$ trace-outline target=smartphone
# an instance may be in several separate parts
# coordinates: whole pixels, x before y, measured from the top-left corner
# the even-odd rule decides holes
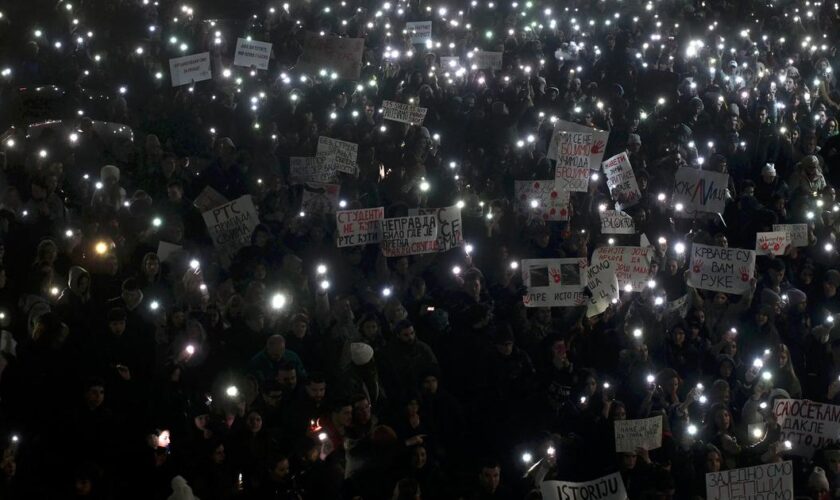
[[[426,309],[427,312],[433,312],[435,311],[435,307],[433,306],[428,306]]]

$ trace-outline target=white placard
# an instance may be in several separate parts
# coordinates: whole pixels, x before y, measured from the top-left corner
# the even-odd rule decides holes
[[[645,289],[650,278],[650,267],[652,251],[651,247],[605,246],[595,249],[592,258],[593,265],[603,261],[608,261],[613,263],[620,290],[626,291],[629,284],[630,289],[637,292]]]
[[[775,231],[787,231],[791,236],[791,244],[796,247],[805,247],[809,246],[809,241],[808,224],[802,223],[798,224],[773,224],[772,229]]]
[[[437,230],[438,234],[434,252],[444,252],[456,247],[462,246],[464,241],[463,236],[463,226],[461,216],[461,209],[455,206],[440,208],[429,208],[409,209],[408,215],[412,216],[419,215],[434,215],[437,220]]]
[[[471,60],[471,67],[474,65],[477,69],[502,70],[502,59],[503,53],[501,52],[475,51]]]
[[[543,500],[627,500],[627,494],[620,473],[617,472],[591,481],[583,482],[555,481],[544,481],[539,485]]]
[[[662,415],[657,416],[643,419],[631,420],[616,420],[614,423],[616,453],[629,452],[635,452],[639,447],[649,451],[662,447],[662,436],[663,428]]]
[[[339,199],[340,185],[311,182],[303,183],[301,211],[307,214],[315,214],[322,215],[336,212],[338,207]]]
[[[771,499],[788,500],[794,500],[793,469],[793,462],[785,461],[711,473],[706,473],[706,500],[767,500]]]
[[[747,292],[750,288],[750,280],[753,276],[756,255],[755,251],[737,248],[727,248],[694,243],[691,248],[690,271],[688,283],[693,288],[711,290],[740,295]]]
[[[446,71],[450,71],[457,70],[460,66],[460,61],[459,56],[441,56],[439,59],[439,65],[441,70]]]
[[[555,189],[579,192],[587,192],[589,183],[591,153],[593,141],[593,134],[580,132],[562,132],[557,135],[558,139],[557,160],[555,168]]]
[[[289,157],[289,183],[293,185],[303,184],[307,182],[328,183],[335,183],[337,180],[335,167],[328,162],[326,158],[322,157]]]
[[[616,203],[616,207],[620,210],[637,204],[641,196],[637,181],[626,152],[623,152],[608,159],[602,163],[607,180],[607,184],[612,198]]]
[[[316,154],[316,157],[321,157],[326,159],[328,164],[334,167],[337,171],[351,174],[355,174],[357,167],[358,144],[331,138],[323,136],[319,136]]]
[[[594,262],[587,269],[587,287],[590,291],[591,295],[587,308],[587,317],[595,316],[604,312],[614,300],[619,299],[619,286],[615,270],[615,265],[606,259],[598,262]]]
[[[601,234],[635,234],[636,232],[633,218],[629,215],[622,211],[610,210],[599,212],[601,223]]]
[[[723,213],[727,197],[728,174],[686,167],[682,167],[677,170],[672,200],[674,204],[680,203],[684,206],[682,213],[688,217],[693,217],[697,212],[718,213]]]
[[[432,41],[432,21],[416,21],[414,22],[406,22],[405,28],[409,35],[411,44],[424,44],[428,41]]]
[[[171,81],[173,87],[190,84],[196,82],[208,80],[212,78],[209,52],[195,54],[171,59],[169,61]]]
[[[554,125],[554,130],[547,153],[547,157],[553,160],[557,160],[558,156],[558,146],[561,134],[569,132],[575,132],[591,134],[593,139],[590,151],[590,168],[594,170],[598,170],[601,164],[609,136],[609,132],[589,127],[576,123],[558,119]]]
[[[570,258],[562,259],[526,259],[521,261],[521,271],[523,283],[527,290],[527,294],[522,298],[526,307],[570,307],[584,305],[588,302],[583,292],[586,282],[587,259]]]
[[[554,189],[554,179],[549,180],[515,181],[515,193],[518,212],[531,218],[542,219],[548,221],[565,221],[570,219],[570,191],[558,191]]]
[[[773,413],[778,423],[781,427],[781,441],[787,440],[791,442],[792,448],[785,453],[811,458],[816,450],[840,444],[840,406],[799,399],[779,399],[774,402]]]
[[[775,231],[771,232],[756,232],[756,245],[755,249],[757,255],[773,255],[777,256],[784,255],[791,243],[791,235],[786,231]]]
[[[381,224],[382,230],[381,248],[384,256],[391,257],[430,253],[435,251],[438,232],[437,219],[435,215],[418,215],[416,216],[400,217],[383,219]]]
[[[267,70],[271,53],[272,44],[270,43],[252,40],[248,40],[244,38],[238,38],[235,51],[234,66],[253,67],[262,70]]]
[[[230,202],[207,211],[202,214],[210,236],[223,263],[226,267],[238,250],[245,246],[250,245],[253,231],[259,223],[257,212],[250,195],[245,195]]]
[[[418,125],[422,124],[428,109],[410,104],[406,104],[388,100],[384,100],[382,105],[383,107],[383,119],[390,120],[414,125]]]
[[[382,235],[381,228],[381,222],[384,218],[384,208],[382,207],[353,210],[336,211],[337,239],[337,247],[345,247],[379,243]]]

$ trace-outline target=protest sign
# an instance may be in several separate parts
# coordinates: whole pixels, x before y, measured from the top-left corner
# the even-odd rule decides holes
[[[650,266],[652,251],[650,247],[606,246],[595,249],[592,258],[592,265],[605,261],[613,263],[620,290],[627,290],[628,284],[633,291],[641,291],[646,288],[650,273]]]
[[[778,399],[774,402],[773,413],[777,422],[781,427],[781,440],[790,440],[792,447],[787,453],[798,456],[810,458],[817,450],[840,443],[840,406],[799,399]]]
[[[413,216],[383,219],[381,223],[382,233],[381,248],[384,256],[391,257],[429,253],[433,252],[436,245],[438,232],[437,219],[435,215],[417,215]]]
[[[543,500],[627,500],[627,494],[620,473],[617,472],[591,481],[583,482],[555,481],[544,481],[539,485]]]
[[[688,284],[694,288],[710,290],[740,295],[747,292],[750,288],[750,280],[753,276],[756,255],[755,251],[737,248],[726,248],[695,243],[692,244]]]
[[[555,170],[555,188],[559,190],[586,192],[588,188],[590,172],[590,161],[593,138],[592,133],[572,132],[564,132],[558,133],[557,160]]]
[[[598,170],[601,164],[610,132],[588,127],[583,125],[558,119],[555,123],[555,127],[549,146],[547,153],[547,157],[554,160],[558,160],[558,154],[560,135],[564,133],[573,132],[583,133],[592,135],[592,141],[590,151],[590,158],[589,165],[591,170]]]
[[[619,287],[614,264],[606,260],[598,262],[594,262],[587,269],[587,287],[590,291],[591,295],[587,308],[587,317],[591,317],[603,313],[613,301],[619,299]]]
[[[227,266],[238,250],[250,244],[253,231],[259,223],[257,212],[250,195],[245,195],[230,202],[207,211],[202,214],[210,236],[223,264]]]
[[[364,38],[350,38],[326,36],[322,36],[317,33],[307,32],[304,41],[303,52],[295,69],[302,73],[317,74],[322,68],[331,73],[335,72],[339,78],[354,80],[359,78],[362,64],[362,56],[364,48]]]
[[[710,473],[706,473],[706,500],[765,500],[769,499],[790,500],[794,499],[793,478],[793,463],[789,461],[784,461],[743,468]]]
[[[212,79],[209,52],[204,52],[187,56],[169,59],[170,72],[172,87],[179,86]]]
[[[607,184],[612,198],[616,203],[617,208],[620,210],[637,204],[641,196],[641,194],[626,151],[614,156],[603,162],[604,171],[607,178]]]
[[[357,246],[381,242],[381,222],[384,218],[384,208],[382,207],[364,209],[340,211],[336,212],[337,238],[337,246],[342,247]]]
[[[458,56],[440,56],[440,62],[439,67],[444,71],[448,71],[457,69],[460,65],[460,60]]]
[[[228,199],[210,186],[206,186],[196,198],[192,204],[201,212],[204,212],[221,205],[228,203]]]
[[[723,212],[727,198],[728,174],[686,167],[682,167],[677,170],[672,200],[674,204],[681,203],[684,207],[681,213],[692,218],[697,212],[719,213]]]
[[[775,231],[787,231],[790,235],[791,244],[796,247],[805,247],[809,246],[808,224],[803,223],[799,224],[773,224],[772,229]]]
[[[390,120],[415,125],[420,125],[423,121],[428,109],[410,104],[406,104],[393,101],[385,100],[382,105],[383,107],[383,119]]]
[[[662,437],[663,427],[662,416],[658,415],[650,418],[631,420],[616,420],[614,423],[616,452],[635,452],[639,447],[649,451],[662,447]]]
[[[413,22],[406,22],[405,28],[410,37],[410,44],[424,44],[428,41],[432,41],[432,21],[417,21]]]
[[[161,262],[167,262],[183,252],[183,246],[175,244],[161,240],[160,239],[158,246],[156,254]]]
[[[461,216],[461,209],[456,206],[441,208],[429,208],[409,209],[408,215],[412,216],[419,215],[434,215],[437,220],[437,227],[438,234],[434,252],[444,252],[456,247],[463,245],[463,228]]]
[[[771,232],[756,232],[756,246],[755,248],[757,255],[783,255],[787,250],[791,243],[791,235],[786,231],[775,231]]]
[[[328,183],[335,183],[337,180],[335,167],[329,163],[325,157],[289,157],[289,183],[293,185],[303,184],[307,182]]]
[[[263,42],[242,38],[238,38],[235,51],[234,66],[254,67],[261,70],[267,70],[268,68],[272,45],[271,43]]]
[[[340,186],[337,184],[330,184],[311,182],[303,183],[303,189],[301,207],[301,211],[307,214],[320,214],[335,213],[338,207]]]
[[[477,69],[502,70],[502,58],[503,52],[474,51],[473,54],[471,67],[473,66]]]
[[[323,136],[319,136],[316,154],[316,157],[325,158],[328,164],[334,167],[338,171],[350,174],[355,174],[356,170],[358,149],[358,144],[331,138]]]
[[[666,328],[670,329],[672,327],[683,320],[687,315],[690,303],[689,300],[689,294],[687,293],[682,296],[669,302],[665,306],[664,318],[665,320]]]
[[[517,209],[520,214],[549,221],[562,221],[569,220],[570,212],[570,207],[569,203],[570,195],[569,191],[558,191],[554,189],[554,179],[549,180],[515,181],[515,193],[517,204]]]
[[[526,259],[521,261],[521,271],[523,283],[527,288],[527,294],[522,298],[526,307],[568,307],[585,305],[587,301],[582,289],[586,286],[586,277],[587,259],[565,258],[563,259]]]
[[[601,234],[636,234],[634,219],[623,211],[610,210],[606,210],[599,213],[601,224]]]

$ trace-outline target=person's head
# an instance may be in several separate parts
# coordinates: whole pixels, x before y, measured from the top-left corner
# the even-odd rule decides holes
[[[279,364],[276,375],[276,380],[284,392],[289,393],[294,392],[297,386],[297,370],[293,364],[284,361]]]
[[[305,314],[299,313],[294,316],[291,321],[290,331],[293,336],[297,338],[302,338],[307,335],[309,324],[309,318]]]
[[[421,500],[421,491],[420,486],[416,479],[409,477],[398,480],[392,496],[393,500]]]
[[[436,374],[429,373],[424,376],[422,380],[422,391],[426,394],[433,395],[437,393],[439,385],[439,380]]]
[[[114,335],[119,336],[125,332],[126,328],[126,321],[127,315],[125,309],[118,307],[114,307],[108,311],[107,318],[109,332]]]
[[[712,412],[712,418],[711,422],[714,433],[729,432],[732,425],[732,416],[728,409],[723,404],[717,404]]]
[[[353,415],[353,405],[347,401],[339,401],[334,406],[331,413],[331,418],[333,423],[336,427],[343,428],[349,427],[352,425]]]
[[[728,404],[731,398],[731,389],[728,382],[723,379],[716,379],[712,386],[711,397],[713,401],[721,403]]]
[[[271,480],[275,482],[282,482],[288,479],[290,475],[290,463],[288,457],[284,455],[278,455],[271,458],[268,463],[268,470]]]
[[[721,451],[713,445],[709,444],[706,448],[704,456],[705,472],[710,473],[720,472],[722,460]]]
[[[257,410],[253,410],[248,413],[246,420],[246,424],[249,431],[254,434],[260,432],[263,426],[263,419],[261,414]]]
[[[359,331],[363,339],[370,341],[376,340],[380,335],[380,326],[378,318],[374,314],[370,314],[363,317],[359,323]]]
[[[366,425],[371,421],[373,415],[371,402],[367,396],[363,394],[358,394],[353,399],[353,419],[357,424]]]
[[[167,196],[170,202],[181,202],[183,198],[184,190],[183,183],[179,180],[170,180],[167,185]]]
[[[514,338],[513,333],[509,326],[505,325],[501,325],[496,333],[494,342],[497,353],[504,357],[512,356],[514,349]]]
[[[836,449],[830,449],[828,450],[824,450],[823,453],[827,467],[830,473],[835,475],[840,473],[840,450]]]
[[[88,409],[93,410],[97,409],[104,403],[105,395],[105,383],[100,379],[92,379],[87,381],[84,387],[84,400]]]
[[[679,269],[679,263],[677,259],[673,258],[669,258],[667,261],[666,268],[667,269],[670,276],[675,276],[677,273]]]
[[[776,359],[779,369],[792,370],[792,366],[790,363],[790,352],[786,344],[779,344],[776,350]]]
[[[494,494],[498,488],[500,483],[501,467],[497,461],[488,461],[481,466],[479,473],[479,483],[482,490],[487,494]]]
[[[224,444],[220,442],[214,442],[210,445],[209,456],[210,462],[216,465],[220,465],[224,463],[226,458],[226,453]]]
[[[823,292],[826,297],[834,297],[837,293],[838,286],[840,286],[840,274],[837,270],[831,269],[825,273],[823,280]]]
[[[412,448],[410,458],[411,456],[411,464],[413,468],[419,470],[424,468],[427,462],[427,452],[426,448],[422,445],[418,445]]]
[[[620,462],[619,465],[621,469],[627,471],[635,469],[637,462],[637,454],[634,452],[624,452],[619,454],[619,458]]]
[[[609,418],[611,421],[620,420],[627,420],[627,412],[626,407],[624,403],[616,400],[613,403],[610,408],[609,414]]]
[[[326,393],[326,378],[321,372],[310,372],[306,381],[305,390],[307,395],[310,400],[320,403],[324,400]]]
[[[266,354],[271,361],[277,362],[283,359],[286,351],[286,345],[285,338],[280,334],[274,334],[267,339],[265,349]]]
[[[410,345],[416,343],[416,334],[413,325],[407,320],[403,320],[396,324],[394,330],[396,334],[396,339],[401,343],[405,345]]]
[[[150,252],[145,255],[143,259],[143,274],[148,278],[153,278],[157,276],[160,270],[160,260],[157,254]]]

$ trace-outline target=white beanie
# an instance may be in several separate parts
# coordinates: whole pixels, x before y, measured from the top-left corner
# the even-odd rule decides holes
[[[374,352],[371,346],[365,343],[355,342],[356,343],[351,343],[350,348],[351,359],[353,363],[358,366],[365,365],[373,359]]]
[[[179,475],[172,478],[171,482],[171,486],[173,493],[168,498],[168,500],[200,500],[198,497],[194,496],[191,488],[187,483],[187,481],[181,476]]]
[[[101,168],[100,173],[100,179],[104,179],[108,177],[113,177],[116,181],[120,181],[120,170],[118,167],[111,165],[106,165]]]
[[[808,488],[813,491],[830,491],[829,483],[826,476],[825,471],[821,467],[815,466],[808,479],[807,484]]]
[[[771,174],[772,176],[776,176],[776,171],[775,167],[773,163],[766,163],[764,167],[762,168],[761,173],[764,174]]]

